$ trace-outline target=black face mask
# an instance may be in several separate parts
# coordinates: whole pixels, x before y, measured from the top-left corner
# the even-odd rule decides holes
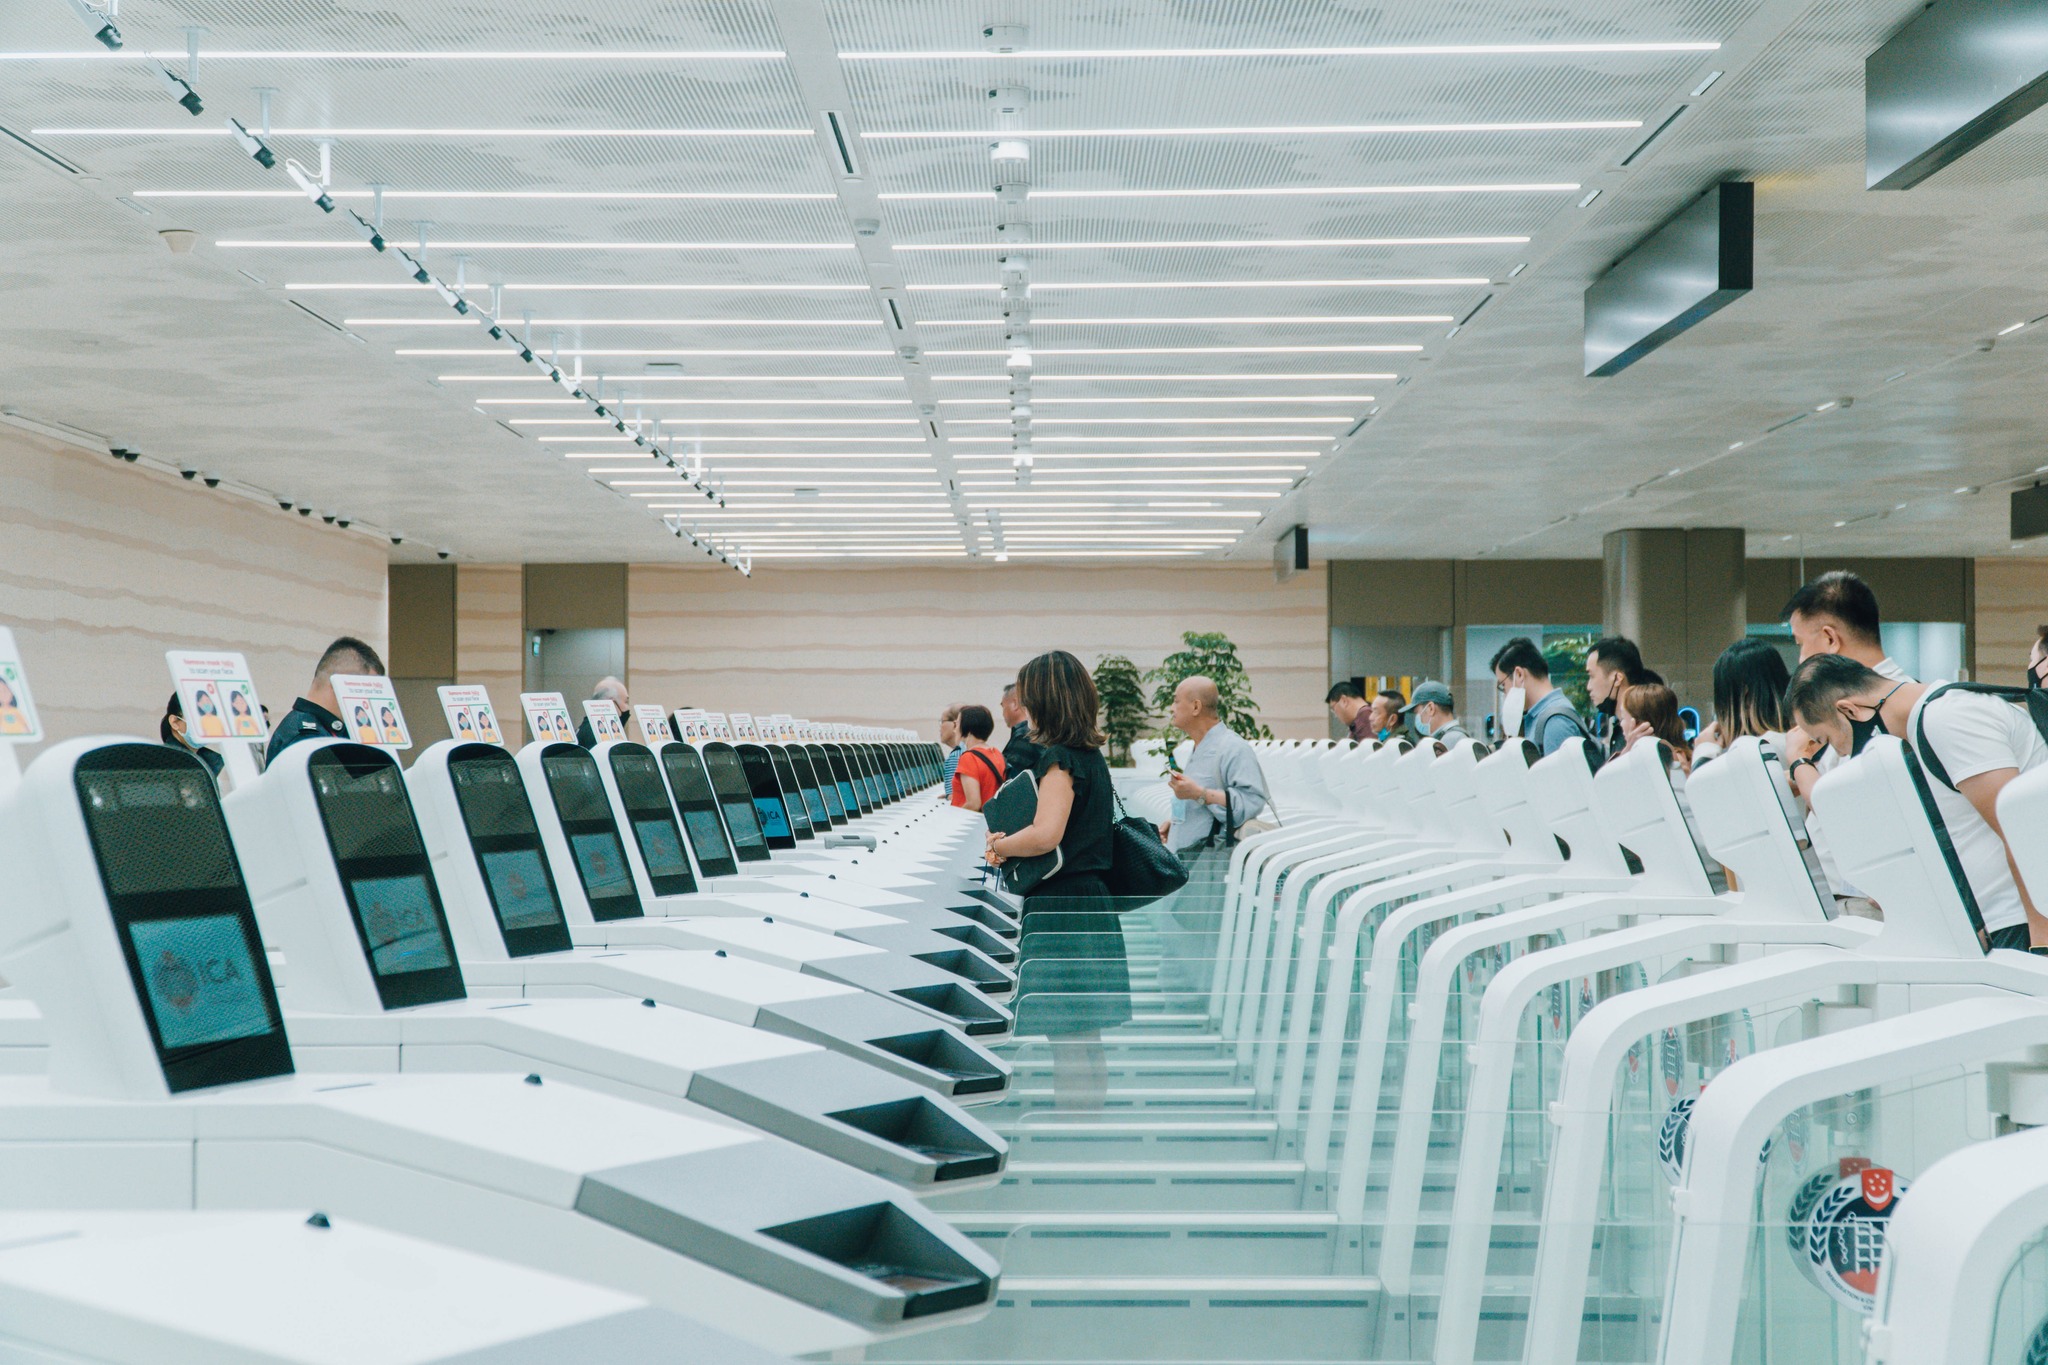
[[[1615,715],[1617,708],[1617,698],[1611,693],[1608,698],[1599,702],[1596,708],[1600,714],[1610,717]]]
[[[2041,690],[2043,685],[2035,670],[2035,666],[2031,664],[2025,669],[2023,686],[2032,691]]]
[[[1875,735],[1888,732],[1881,719],[1881,707],[1905,684],[1899,684],[1873,707],[1871,715],[1863,720],[1849,719],[1852,738],[1850,753],[1852,757],[1861,754],[1869,742]]]

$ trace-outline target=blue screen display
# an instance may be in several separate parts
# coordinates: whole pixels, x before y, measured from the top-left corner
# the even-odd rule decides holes
[[[489,880],[492,897],[502,929],[510,931],[558,922],[561,912],[554,897],[539,852],[529,849],[482,853],[481,860]]]
[[[755,796],[753,804],[760,823],[767,836],[773,838],[792,838],[792,832],[781,801]]]
[[[392,877],[358,879],[351,885],[357,912],[370,944],[372,972],[381,977],[449,967],[454,960],[449,944],[434,913],[432,896],[425,878],[417,873]]]
[[[275,1028],[238,915],[219,914],[132,923],[128,930],[145,983],[148,1002],[164,1047],[170,1049],[265,1035]]]

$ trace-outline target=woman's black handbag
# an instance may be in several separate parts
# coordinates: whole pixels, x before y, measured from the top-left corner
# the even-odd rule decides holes
[[[1166,847],[1154,826],[1146,819],[1125,814],[1119,793],[1115,795],[1118,816],[1111,826],[1112,862],[1103,879],[1112,897],[1124,902],[1116,908],[1120,911],[1157,900],[1182,889],[1188,883],[1188,872],[1178,856]]]

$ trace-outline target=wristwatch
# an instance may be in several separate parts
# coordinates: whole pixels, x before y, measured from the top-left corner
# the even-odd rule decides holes
[[[1812,755],[1806,755],[1793,760],[1787,767],[1787,777],[1796,785],[1796,774],[1802,765],[1814,767],[1817,772],[1818,766],[1817,760]]]

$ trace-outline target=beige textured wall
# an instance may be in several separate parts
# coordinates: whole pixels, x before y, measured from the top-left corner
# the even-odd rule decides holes
[[[1328,644],[1325,577],[1316,571],[1276,585],[1270,568],[1159,567],[1092,569],[1028,566],[806,570],[762,569],[750,580],[719,570],[635,565],[629,572],[628,681],[636,701],[904,725],[935,738],[937,713],[950,702],[979,701],[992,706],[1021,661],[1050,648],[1068,648],[1092,666],[1099,654],[1118,651],[1149,668],[1178,646],[1183,630],[1219,630],[1232,637],[1247,662],[1264,722],[1281,736],[1323,736]]]
[[[2048,622],[2048,560],[1988,558],[1975,561],[1973,638],[1975,678],[1987,682],[2012,685],[2018,680],[2036,635],[2036,627]]]
[[[291,705],[323,647],[338,634],[354,634],[383,649],[386,632],[386,555],[383,545],[264,506],[0,427],[0,620],[15,631],[50,738],[117,732],[154,736],[170,686],[163,653],[174,646],[236,649],[249,656],[260,695],[276,717]]]
[[[521,565],[459,565],[456,577],[455,633],[456,677],[462,684],[487,686],[508,745],[516,748],[524,739],[524,724],[518,697],[524,685],[524,571]]]

